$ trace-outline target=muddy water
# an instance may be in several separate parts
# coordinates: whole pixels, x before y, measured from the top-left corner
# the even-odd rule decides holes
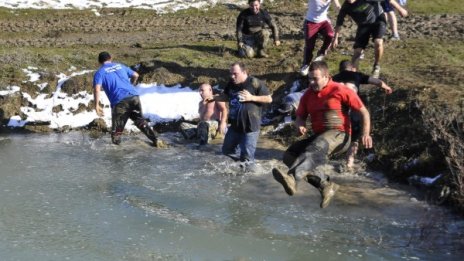
[[[431,207],[403,189],[394,188],[378,174],[346,175],[333,173],[333,178],[343,186],[328,209],[319,209],[319,195],[315,189],[302,184],[298,194],[289,198],[271,177],[270,169],[277,164],[281,153],[277,145],[258,149],[258,174],[241,174],[239,166],[219,154],[219,145],[211,145],[207,150],[196,150],[193,145],[176,143],[177,137],[173,134],[164,137],[175,144],[169,149],[157,150],[149,146],[141,136],[126,137],[121,146],[111,145],[109,137],[94,139],[78,132],[69,134],[35,135],[16,135],[0,137],[0,260],[401,260],[437,260],[441,258],[456,260],[464,254],[463,221],[441,208]]]

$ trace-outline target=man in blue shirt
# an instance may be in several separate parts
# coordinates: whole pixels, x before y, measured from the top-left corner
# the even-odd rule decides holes
[[[159,147],[162,142],[158,138],[156,133],[148,124],[142,115],[140,102],[137,90],[133,86],[136,82],[139,76],[137,72],[122,64],[117,63],[113,63],[111,55],[107,52],[101,52],[97,58],[101,66],[94,75],[93,84],[94,91],[95,109],[98,116],[103,116],[102,108],[99,106],[100,92],[102,88],[108,97],[110,101],[112,112],[112,131],[111,135],[113,143],[119,145],[121,142],[121,136],[128,119],[130,118],[139,129],[152,141],[154,146]]]

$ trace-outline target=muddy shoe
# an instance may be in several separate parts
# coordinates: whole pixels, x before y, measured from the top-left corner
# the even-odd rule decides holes
[[[305,76],[307,76],[309,72],[309,65],[303,65],[300,69],[299,71],[300,75]]]
[[[380,76],[380,65],[374,65],[373,68],[372,74],[372,78],[374,78],[378,79]]]
[[[265,52],[265,51],[261,49],[261,50],[258,51],[258,56],[261,58],[267,58],[270,56],[266,53]]]
[[[293,176],[291,175],[285,174],[276,168],[273,168],[272,171],[273,176],[275,180],[279,182],[284,188],[286,193],[291,196],[295,194],[297,189],[295,180]]]
[[[325,59],[325,55],[321,54],[320,54],[314,59],[314,63],[315,62],[323,61]]]
[[[326,182],[326,184],[320,190],[321,195],[322,199],[320,205],[321,208],[326,208],[330,203],[337,190],[339,189],[339,185],[336,184],[332,182]]]
[[[112,142],[112,143],[116,145],[120,145],[121,141],[121,136],[120,134],[116,134],[111,136]]]
[[[153,141],[153,146],[157,148],[167,148],[170,146],[167,143],[162,140],[158,139]]]

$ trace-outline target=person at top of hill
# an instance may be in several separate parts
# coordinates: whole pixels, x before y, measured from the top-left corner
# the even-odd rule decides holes
[[[349,15],[357,25],[357,29],[355,38],[355,42],[353,46],[354,52],[352,58],[352,63],[357,70],[359,64],[359,60],[368,44],[371,36],[374,42],[374,62],[372,70],[372,77],[379,78],[380,74],[380,62],[382,58],[384,50],[383,41],[383,37],[386,32],[386,16],[384,15],[384,11],[381,5],[381,2],[386,1],[392,2],[396,0],[345,0],[338,14],[336,24],[333,45],[335,49],[338,45],[338,38],[346,15]]]
[[[309,65],[313,57],[313,53],[318,35],[322,35],[323,39],[323,43],[318,51],[314,61],[320,61],[324,59],[332,43],[334,35],[334,31],[328,15],[328,11],[332,0],[308,0],[308,7],[303,29],[304,33],[305,44],[303,60],[303,64],[299,72],[305,77],[308,73]],[[335,7],[339,10],[340,6],[339,0],[334,0]]]
[[[165,146],[164,142],[158,138],[157,133],[148,125],[147,121],[143,118],[141,108],[139,96],[137,91],[133,86],[137,81],[139,74],[123,64],[113,62],[113,58],[109,53],[104,51],[98,55],[98,61],[101,66],[94,75],[93,82],[95,109],[98,116],[103,117],[103,110],[99,103],[100,99],[100,93],[102,89],[108,97],[110,102],[112,114],[112,126],[111,137],[113,143],[119,145],[121,142],[121,137],[126,123],[129,118],[133,121],[136,126],[151,140],[154,146],[158,147]]]
[[[357,29],[356,33],[355,42],[353,46],[354,50],[352,58],[352,62],[357,70],[359,63],[359,59],[367,46],[370,38],[372,36],[374,43],[375,55],[372,75],[374,78],[378,78],[380,73],[380,61],[382,57],[384,48],[383,47],[383,39],[386,29],[386,22],[380,2],[372,0],[345,0],[338,14],[336,23],[334,40],[333,45],[335,49],[338,45],[338,38],[346,15],[349,15],[357,25]]]
[[[236,22],[236,34],[238,49],[238,53],[240,57],[245,57],[252,58],[256,56],[261,57],[268,57],[268,55],[265,51],[265,49],[268,44],[270,35],[269,31],[264,26],[269,26],[272,31],[275,46],[280,46],[279,34],[277,26],[267,11],[262,8],[259,0],[248,0],[249,8],[246,9],[240,12]]]
[[[408,15],[408,14],[407,10],[400,5],[397,1],[393,0],[387,1],[387,0],[381,3],[384,10],[386,17],[392,33],[390,40],[396,41],[400,40],[400,35],[399,35],[397,18],[395,12],[395,8],[399,13],[402,17],[404,17]]]

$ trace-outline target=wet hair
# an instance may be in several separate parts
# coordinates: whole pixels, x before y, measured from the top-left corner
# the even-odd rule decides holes
[[[323,73],[325,74],[329,74],[329,71],[327,63],[323,61],[315,61],[310,64],[309,71],[312,71],[319,70]]]
[[[231,64],[231,67],[238,66],[240,66],[238,67],[242,70],[240,71],[246,71],[246,67],[244,63],[242,62],[233,62],[235,63]]]
[[[342,60],[339,64],[339,72],[346,71],[353,67],[353,65],[351,61],[347,60]]]
[[[102,52],[98,55],[98,61],[101,65],[102,64],[107,61],[111,60],[111,56],[108,52],[104,51]]]

